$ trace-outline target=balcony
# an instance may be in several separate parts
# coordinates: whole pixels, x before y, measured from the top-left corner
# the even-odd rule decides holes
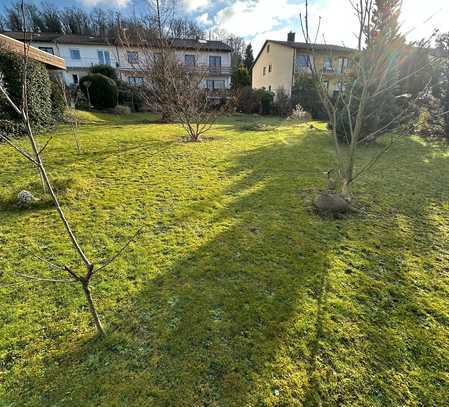
[[[201,64],[189,65],[185,64],[186,69],[190,70],[191,71],[195,71],[200,73],[209,75],[214,76],[226,76],[231,75],[232,71],[231,67],[229,66],[213,65],[205,64]]]

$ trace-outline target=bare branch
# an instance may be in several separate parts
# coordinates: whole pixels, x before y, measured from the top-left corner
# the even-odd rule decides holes
[[[33,163],[33,164],[37,166],[39,165],[37,161],[25,150],[13,143],[8,137],[1,134],[0,135],[0,139],[4,140],[4,141],[18,152],[23,156]]]
[[[146,226],[141,226],[137,231],[118,251],[101,266],[93,271],[92,274],[95,274],[99,272],[107,267],[123,254],[132,242],[136,240],[137,237],[141,234],[145,227]]]
[[[26,279],[33,280],[41,282],[61,283],[77,283],[77,280],[67,280],[57,279],[41,278],[34,276],[29,275],[21,273],[13,273],[13,274]]]

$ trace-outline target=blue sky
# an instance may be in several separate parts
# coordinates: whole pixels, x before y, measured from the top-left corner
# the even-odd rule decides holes
[[[243,37],[248,41],[252,42],[257,53],[265,39],[286,39],[287,32],[291,30],[297,32],[297,40],[301,40],[299,21],[299,13],[304,10],[304,0],[178,0],[178,13],[187,15],[196,20],[208,30],[218,28]],[[324,41],[335,44],[354,45],[355,37],[350,27],[354,27],[354,16],[347,0],[310,0],[311,20],[315,22],[322,18],[321,29],[318,42]],[[448,32],[449,0],[404,0],[402,17],[403,29],[409,39],[417,39],[430,35],[434,27]],[[56,0],[52,4],[65,5],[74,5],[88,8],[99,7],[113,7],[118,8],[124,13],[131,13],[133,9],[138,13],[145,5],[146,0]],[[0,0],[0,5],[8,4],[10,0]]]

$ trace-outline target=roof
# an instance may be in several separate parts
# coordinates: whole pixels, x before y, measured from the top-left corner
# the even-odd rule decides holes
[[[29,58],[42,63],[46,65],[49,69],[66,69],[64,59],[50,54],[37,48],[30,46],[28,50],[28,54]],[[0,49],[6,50],[23,56],[24,52],[24,47],[23,43],[19,41],[4,35],[0,34]]]
[[[255,65],[257,61],[265,47],[268,42],[284,46],[295,49],[299,49],[313,51],[311,50],[318,51],[338,52],[351,53],[357,50],[348,47],[330,44],[320,44],[318,43],[310,44],[302,42],[284,41],[270,40],[266,40],[255,60],[253,65]]]
[[[118,39],[110,37],[102,37],[86,35],[80,35],[53,33],[29,33],[27,35],[27,40],[32,39],[33,42],[50,42],[62,44],[85,45],[113,45],[121,43]],[[217,41],[175,38],[170,40],[174,48],[185,49],[206,50],[213,51],[230,52],[233,50],[229,46],[221,41]],[[24,32],[3,32],[3,34],[23,42]],[[149,46],[157,47],[157,39],[155,39],[153,44]]]

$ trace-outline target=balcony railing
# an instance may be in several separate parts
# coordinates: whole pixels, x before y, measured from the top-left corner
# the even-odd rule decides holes
[[[347,67],[342,71],[339,67],[335,68],[336,67],[330,67],[326,66],[328,67],[322,67],[319,69],[317,69],[317,71],[322,73],[325,75],[333,76],[334,75],[340,76],[349,73],[349,68]],[[295,73],[298,74],[311,74],[312,72],[310,67],[296,65],[295,68]]]
[[[232,71],[230,66],[211,65],[205,64],[197,64],[193,65],[188,64],[184,65],[188,70],[195,71],[202,73],[205,73],[211,75],[215,75],[219,76],[224,75],[230,75]]]

